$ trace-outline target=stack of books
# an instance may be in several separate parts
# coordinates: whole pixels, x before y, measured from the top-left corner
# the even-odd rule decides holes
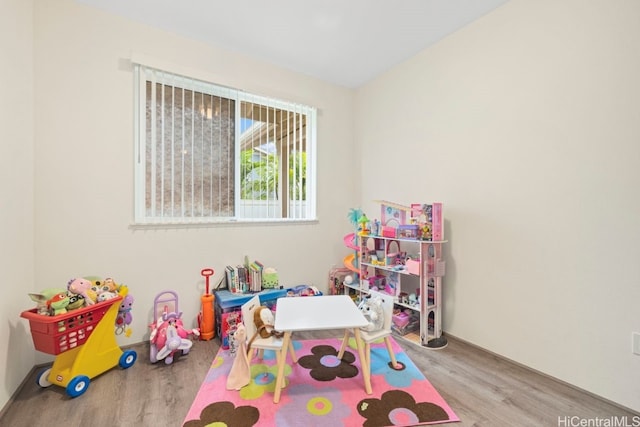
[[[252,262],[248,262],[245,258],[245,264],[235,266],[227,265],[225,270],[227,286],[228,290],[233,293],[241,293],[258,292],[263,289],[263,273],[264,267],[262,263],[256,260]]]

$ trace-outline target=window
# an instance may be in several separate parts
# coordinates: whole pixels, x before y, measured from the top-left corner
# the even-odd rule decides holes
[[[137,224],[190,224],[263,221],[295,221],[315,219],[316,110],[310,107],[268,98],[139,65],[136,65],[135,91],[136,130],[135,193],[135,220]]]

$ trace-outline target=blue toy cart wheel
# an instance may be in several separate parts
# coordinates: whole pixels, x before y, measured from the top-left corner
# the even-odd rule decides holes
[[[45,388],[51,386],[52,384],[48,379],[48,377],[52,369],[51,368],[47,368],[45,369],[40,371],[36,379],[36,383],[41,387]]]
[[[131,350],[126,350],[121,356],[119,362],[119,366],[124,369],[126,369],[132,366],[135,362],[137,358],[137,354],[135,351]]]
[[[77,397],[83,394],[89,386],[90,382],[90,378],[84,375],[80,375],[73,378],[68,384],[66,388],[66,391],[69,396],[73,398]]]

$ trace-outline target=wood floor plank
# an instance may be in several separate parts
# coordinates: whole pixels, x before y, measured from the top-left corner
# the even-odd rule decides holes
[[[180,426],[219,348],[219,340],[196,341],[188,355],[178,357],[170,366],[162,362],[150,364],[148,343],[141,343],[132,347],[138,354],[138,359],[132,368],[124,370],[117,367],[91,380],[88,390],[80,397],[73,399],[68,397],[64,389],[54,386],[43,389],[35,383],[38,371],[31,373],[21,388],[0,414],[0,426],[47,426],[55,425],[100,427],[113,426],[123,427]],[[441,350],[428,350],[398,338],[398,342],[461,419],[460,423],[450,424],[461,427],[482,426],[516,426],[520,427],[559,426],[559,418],[575,416],[587,420],[596,418],[627,417],[628,422],[640,421],[640,414],[623,408],[556,380],[523,367],[450,336],[448,346]],[[295,334],[294,339],[341,337],[340,331],[319,331]]]

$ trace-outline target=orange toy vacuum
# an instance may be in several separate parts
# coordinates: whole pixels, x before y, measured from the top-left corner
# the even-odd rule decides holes
[[[201,275],[205,277],[206,285],[205,293],[201,298],[202,305],[198,320],[200,331],[200,336],[201,340],[209,340],[215,337],[215,328],[214,305],[214,295],[210,293],[210,277],[214,274],[214,270],[210,268],[201,270]]]

